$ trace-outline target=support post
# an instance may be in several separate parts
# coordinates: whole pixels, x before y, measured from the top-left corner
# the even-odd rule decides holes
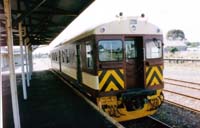
[[[29,75],[29,71],[28,66],[29,65],[28,60],[28,52],[27,39],[25,39],[25,53],[26,67],[26,76],[27,86],[30,87]]]
[[[21,127],[20,120],[19,110],[18,101],[17,91],[16,82],[16,77],[14,64],[13,49],[13,40],[12,29],[11,12],[11,5],[10,0],[4,0],[4,7],[6,23],[7,38],[8,52],[9,62],[10,78],[10,84],[11,94],[12,104],[13,114],[14,124],[15,128],[19,128]]]
[[[2,104],[3,97],[3,95],[2,92],[3,94],[2,90],[3,86],[2,88],[2,60],[1,47],[1,32],[0,35],[0,128],[3,128],[3,105],[2,107],[3,103]],[[1,28],[1,23],[0,26]]]
[[[31,61],[30,54],[31,50],[29,45],[28,48],[28,62],[29,66],[28,64],[29,69],[28,67],[29,71],[29,80],[31,80]]]
[[[32,53],[33,51],[31,46],[31,56],[30,54],[31,60],[31,75],[32,77],[33,67],[33,54]]]
[[[33,68],[33,62],[32,58],[33,60],[32,55],[32,49],[31,44],[29,48],[30,48],[29,56],[29,60],[30,64],[29,63],[30,67],[30,79],[31,79]]]
[[[24,100],[27,100],[27,93],[25,80],[24,67],[24,61],[23,46],[22,31],[22,22],[19,22],[18,26],[19,28],[19,38],[20,46],[21,60],[21,70],[22,82],[23,92],[23,96]]]

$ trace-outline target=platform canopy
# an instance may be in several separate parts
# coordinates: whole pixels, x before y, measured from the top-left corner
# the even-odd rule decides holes
[[[28,43],[32,45],[46,45],[48,44],[63,30],[85,9],[95,0],[11,0],[12,23],[13,33],[14,45],[19,45],[18,22],[22,21],[24,27],[27,32],[26,36],[24,36],[24,39],[29,37],[29,41]],[[6,46],[6,33],[5,24],[4,7],[3,0],[1,0],[0,5],[0,38],[1,46]]]

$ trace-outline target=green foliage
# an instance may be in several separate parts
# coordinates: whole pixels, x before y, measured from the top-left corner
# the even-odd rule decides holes
[[[173,54],[179,50],[175,47],[171,47],[169,50],[169,52],[173,53]]]
[[[167,39],[170,40],[181,40],[185,39],[185,35],[183,31],[182,30],[178,30],[174,29],[167,32]]]
[[[200,42],[188,42],[185,44],[189,47],[198,47],[200,44]]]

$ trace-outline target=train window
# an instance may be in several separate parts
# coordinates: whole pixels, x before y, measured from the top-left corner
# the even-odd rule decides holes
[[[122,45],[122,41],[120,40],[101,40],[101,42],[100,40],[98,44],[99,50],[99,60],[102,61],[121,61],[123,58]]]
[[[161,40],[155,39],[156,38],[152,39],[146,40],[146,58],[151,59],[156,58],[160,58],[162,55],[162,44]]]
[[[132,59],[137,57],[137,53],[136,46],[134,39],[127,39],[125,40],[126,52],[126,59]]]
[[[55,60],[55,53],[53,53],[52,56],[53,60]]]
[[[69,50],[66,49],[65,51],[66,59],[66,63],[69,63]]]
[[[92,51],[93,51],[92,48],[92,44],[89,42],[87,42],[86,45],[86,55],[87,61],[86,59],[87,67],[87,68],[92,69],[93,69],[93,64]]]
[[[55,54],[55,59],[57,62],[57,54]]]
[[[62,61],[64,64],[65,60],[65,53],[66,52],[62,51]]]
[[[55,62],[55,53],[52,54],[52,58]]]

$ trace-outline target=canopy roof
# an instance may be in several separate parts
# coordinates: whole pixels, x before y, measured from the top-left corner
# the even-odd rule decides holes
[[[32,45],[43,45],[48,44],[65,28],[86,8],[95,0],[11,0],[11,10],[13,33],[14,45],[19,45],[18,23],[23,20],[23,25],[25,29],[27,34],[24,36],[24,40],[25,38],[29,38],[29,42],[28,43]],[[1,46],[3,46],[7,45],[6,42],[6,35],[5,22],[4,9],[3,0],[1,0],[0,5],[0,38]]]

